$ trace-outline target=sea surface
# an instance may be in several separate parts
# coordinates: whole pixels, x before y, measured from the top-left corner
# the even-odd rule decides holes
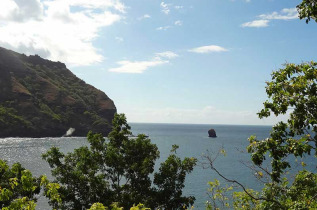
[[[244,184],[247,188],[260,189],[264,186],[256,177],[255,172],[248,167],[250,163],[250,154],[246,153],[247,140],[251,135],[255,135],[260,139],[268,138],[271,128],[270,126],[259,126],[225,125],[168,124],[130,123],[134,135],[142,133],[148,135],[152,142],[158,146],[160,153],[160,157],[154,169],[158,170],[160,162],[164,161],[168,157],[173,144],[179,145],[177,153],[181,158],[188,157],[194,157],[198,159],[198,163],[191,174],[187,175],[185,187],[183,193],[186,195],[196,196],[195,209],[204,209],[205,203],[208,199],[207,191],[208,187],[208,181],[212,181],[217,177],[223,184],[227,184],[217,176],[215,172],[203,166],[206,161],[205,156],[215,157],[221,149],[225,150],[226,155],[219,155],[215,161],[214,166],[226,176],[231,179],[235,179]],[[50,147],[55,146],[59,147],[64,152],[70,152],[74,149],[84,145],[88,145],[86,138],[70,137],[62,137],[60,138],[8,138],[0,139],[0,158],[7,160],[10,165],[16,162],[20,162],[25,168],[30,169],[35,176],[46,174],[51,178],[49,165],[41,159],[41,154],[46,152]],[[50,209],[43,195],[38,202],[37,209]],[[217,138],[209,138],[207,133],[210,128],[214,128],[217,134]]]

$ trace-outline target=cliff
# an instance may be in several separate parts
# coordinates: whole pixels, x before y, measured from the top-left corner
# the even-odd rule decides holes
[[[116,108],[113,102],[106,94],[90,85],[78,78],[70,71],[66,67],[63,63],[50,61],[37,56],[28,56],[11,51],[0,47],[0,137],[55,137],[64,135],[69,128],[75,128],[74,136],[85,136],[89,130],[107,135],[110,130],[112,121]]]

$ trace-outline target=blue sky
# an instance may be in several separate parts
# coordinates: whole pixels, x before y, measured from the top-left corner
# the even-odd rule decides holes
[[[265,82],[269,80],[272,71],[282,67],[285,62],[298,63],[305,61],[317,60],[317,25],[313,22],[308,24],[298,19],[295,7],[301,2],[297,0],[177,0],[169,1],[147,0],[44,0],[34,0],[24,1],[18,0],[0,0],[0,45],[27,54],[38,54],[49,59],[65,62],[70,70],[83,80],[103,91],[115,102],[118,112],[126,114],[130,122],[188,123],[227,124],[271,124],[286,117],[258,120],[256,114],[266,99]]]

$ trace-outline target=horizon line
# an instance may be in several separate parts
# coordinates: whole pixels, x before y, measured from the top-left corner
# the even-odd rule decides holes
[[[271,127],[275,125],[271,125],[255,124],[225,124],[209,123],[182,123],[166,122],[133,122],[128,121],[128,123],[145,124],[171,124],[188,125],[224,125],[241,126],[269,126]]]

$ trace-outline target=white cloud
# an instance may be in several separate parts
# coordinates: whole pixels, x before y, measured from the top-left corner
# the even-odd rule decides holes
[[[184,7],[180,5],[177,5],[173,7],[177,10],[185,8]]]
[[[225,110],[221,109],[211,106],[205,106],[205,107],[194,109],[165,108],[160,109],[130,110],[126,110],[125,112],[129,121],[134,122],[141,122],[164,123],[177,123],[200,124],[231,124],[252,125],[256,124],[261,125],[271,125],[276,123],[282,120],[287,120],[288,115],[277,117],[273,116],[265,119],[259,119],[255,111],[239,111]]]
[[[269,14],[262,14],[257,17],[260,19],[244,23],[240,26],[245,27],[268,27],[271,20],[290,20],[297,19],[298,17],[298,13],[296,8],[285,8],[280,11],[281,12],[276,12],[276,11]]]
[[[255,20],[253,21],[244,23],[240,26],[245,27],[256,27],[258,28],[263,27],[267,27],[269,22],[269,20]]]
[[[252,1],[250,0],[243,0],[244,2],[249,3]],[[235,2],[237,0],[232,0],[230,1]]]
[[[164,64],[169,62],[169,61],[157,59],[152,59],[154,60],[146,61],[128,61],[126,60],[117,62],[118,65],[120,65],[120,67],[114,68],[109,69],[110,72],[123,73],[142,73],[148,69],[148,68],[153,67]]]
[[[52,0],[55,1],[59,1],[64,3],[68,3],[71,6],[77,6],[92,9],[105,9],[112,8],[119,11],[123,13],[125,13],[126,8],[124,4],[119,0],[88,0],[90,1],[84,0]],[[46,0],[48,3],[50,2]]]
[[[179,56],[175,53],[171,51],[164,51],[166,52],[156,53],[155,56],[151,60],[143,61],[131,61],[125,60],[117,62],[117,64],[121,66],[118,67],[109,69],[110,72],[123,73],[142,73],[147,70],[151,67],[153,67],[169,63],[169,60],[177,57]]]
[[[156,55],[157,57],[166,58],[170,59],[178,57],[179,56],[175,53],[171,51],[164,51],[166,52],[156,53]]]
[[[297,19],[298,17],[298,13],[296,8],[284,8],[280,13],[276,12],[274,12],[270,14],[264,14],[257,16],[260,18],[266,20],[288,20]]]
[[[174,22],[175,25],[180,26],[184,23],[183,22],[179,20],[178,20]]]
[[[151,18],[151,16],[147,14],[146,14],[142,17],[147,18]]]
[[[206,53],[219,52],[223,52],[228,51],[228,50],[220,46],[214,45],[211,45],[207,46],[203,46],[195,48],[188,50],[190,52],[199,53],[203,54]]]
[[[144,14],[144,15],[138,18],[138,20],[141,20],[150,18],[152,17],[148,14]]]
[[[20,1],[22,0],[1,0],[0,3],[0,45],[25,54],[38,54],[46,58],[57,61],[61,61],[71,65],[89,65],[103,60],[103,56],[99,54],[98,50],[93,46],[92,42],[98,37],[98,33],[101,28],[111,25],[123,18],[121,14],[125,12],[125,6],[118,0],[92,0],[88,1],[84,0],[46,0],[41,2],[38,0]]]
[[[119,42],[123,42],[125,40],[121,37],[115,37],[115,40]]]
[[[1,4],[0,11],[0,18],[3,19],[10,19],[12,15],[17,9],[18,11],[18,5],[12,0],[2,0],[0,4]]]
[[[161,4],[160,5],[162,10],[161,11],[167,15],[170,13],[170,9],[169,8],[170,4],[166,4],[165,2],[161,2]]]
[[[165,31],[171,28],[171,26],[162,26],[155,29],[158,30],[164,30]]]
[[[15,0],[1,0],[0,5],[0,19],[7,21],[20,21],[20,22],[32,19],[38,19],[42,18],[43,12],[43,6],[40,2],[39,0],[31,0],[27,1]]]

